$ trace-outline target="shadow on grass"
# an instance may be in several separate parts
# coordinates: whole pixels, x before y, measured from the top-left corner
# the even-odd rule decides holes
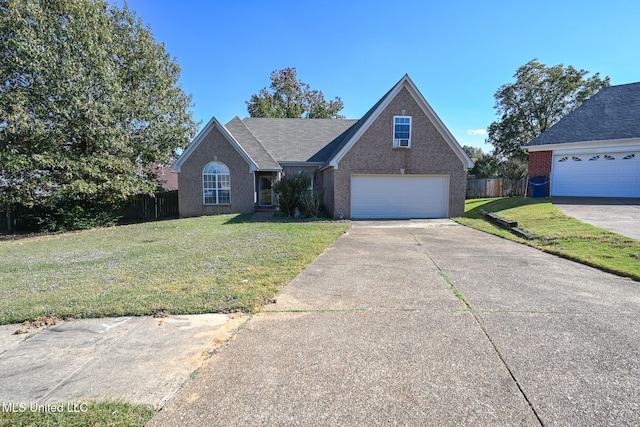
[[[242,224],[253,223],[252,216],[253,218],[253,214],[249,213],[247,214],[241,214],[234,216],[222,224],[225,224],[223,225]]]
[[[343,223],[348,222],[348,220],[332,218],[323,211],[315,217],[306,217],[296,218],[277,213],[274,213],[268,220],[258,221],[254,220],[254,213],[240,214],[234,216],[222,224],[224,225],[242,224],[255,223],[264,223],[297,224],[307,224],[330,223]]]

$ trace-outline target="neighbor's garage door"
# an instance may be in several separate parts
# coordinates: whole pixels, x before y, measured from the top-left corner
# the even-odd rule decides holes
[[[602,154],[598,153],[574,155],[554,155],[550,194],[554,196],[599,197],[640,197],[640,151],[631,152]]]
[[[357,219],[383,219],[442,218],[448,216],[448,207],[449,177],[440,175],[353,175],[351,179],[351,217]]]

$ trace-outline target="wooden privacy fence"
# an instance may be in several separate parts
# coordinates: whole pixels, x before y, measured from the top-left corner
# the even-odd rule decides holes
[[[123,208],[124,215],[119,221],[119,223],[125,223],[142,222],[174,218],[178,218],[178,190],[175,191],[163,192],[152,195],[138,195],[124,205]],[[20,229],[21,225],[21,212],[13,212],[9,213],[0,211],[0,234],[10,233]]]
[[[475,179],[467,180],[466,199],[481,198],[524,196],[525,193],[527,178],[518,179],[496,178],[485,178],[483,179]]]
[[[7,212],[0,211],[0,234],[5,234],[10,232],[15,229],[20,223],[20,219],[19,215],[15,214],[16,213],[11,214]]]
[[[178,218],[178,190],[173,191],[158,193],[152,196],[148,195],[141,195],[137,196],[125,205],[125,216],[118,222],[122,223],[151,221],[161,219]]]

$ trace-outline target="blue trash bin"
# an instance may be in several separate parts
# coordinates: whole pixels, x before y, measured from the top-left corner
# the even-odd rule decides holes
[[[538,177],[530,178],[529,182],[530,190],[530,198],[543,198],[547,197],[547,190],[548,178],[543,176],[544,177]]]

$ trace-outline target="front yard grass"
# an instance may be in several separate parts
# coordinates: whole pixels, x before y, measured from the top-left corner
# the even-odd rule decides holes
[[[273,296],[349,227],[343,223],[252,223],[249,215],[223,215],[156,222],[59,234],[0,240],[0,324],[17,323],[53,314],[60,318],[112,317],[134,315],[148,315],[163,311],[173,314],[190,314],[212,312],[251,312]]]
[[[523,243],[554,254],[619,275],[640,281],[640,242],[636,240],[584,223],[563,213],[554,207],[549,198],[527,199],[520,197],[494,199],[472,199],[466,201],[465,217],[456,218],[457,222],[480,230]],[[535,240],[527,241],[485,220],[480,211],[482,209],[496,213],[504,217],[518,221],[520,228],[539,237]]]
[[[108,402],[75,404],[52,405],[53,409],[63,412],[48,412],[46,404],[42,410],[35,404],[26,404],[22,407],[15,405],[14,412],[6,411],[0,411],[0,425],[8,427],[54,426],[59,427],[91,427],[95,426],[114,427],[122,427],[143,426],[152,418],[155,413],[153,409],[140,405],[133,405],[123,402]]]

